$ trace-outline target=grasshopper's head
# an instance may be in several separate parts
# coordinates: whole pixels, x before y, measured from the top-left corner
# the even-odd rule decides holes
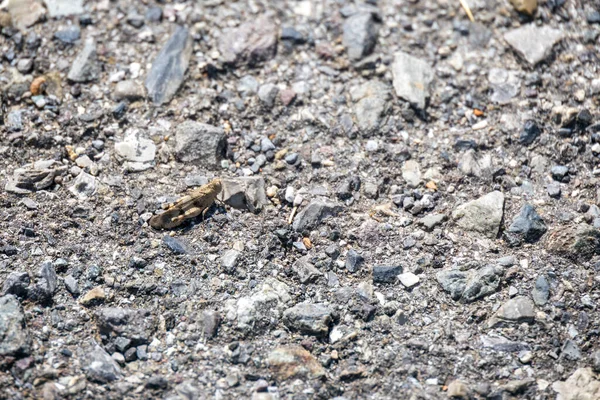
[[[222,182],[220,178],[214,178],[209,184],[216,193],[217,193],[221,192],[222,188]]]

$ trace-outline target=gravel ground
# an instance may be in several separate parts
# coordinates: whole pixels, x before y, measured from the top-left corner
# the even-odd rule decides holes
[[[438,399],[600,399],[600,275],[600,124],[598,117],[600,4],[597,0],[467,0],[476,21],[471,22],[457,0],[302,1],[6,0],[0,10],[0,398],[13,399]],[[222,179],[220,199],[205,213],[167,231],[151,228],[148,220],[168,204],[215,178]]]

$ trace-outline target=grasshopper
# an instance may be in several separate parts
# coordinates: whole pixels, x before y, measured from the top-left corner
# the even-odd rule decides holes
[[[186,220],[196,217],[201,214],[203,218],[208,210],[211,206],[222,189],[222,184],[220,178],[216,178],[206,184],[179,199],[175,202],[162,207],[167,210],[150,218],[149,225],[155,229],[170,229],[180,225]]]

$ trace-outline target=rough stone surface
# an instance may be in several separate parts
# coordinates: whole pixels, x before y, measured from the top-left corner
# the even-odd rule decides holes
[[[368,12],[360,12],[349,17],[343,24],[343,31],[342,42],[347,52],[349,58],[355,62],[370,54],[373,50],[377,41],[378,28],[373,14]]]
[[[96,44],[94,39],[90,37],[84,41],[83,47],[73,62],[67,76],[70,81],[81,83],[92,81],[98,78],[100,70],[97,60]]]
[[[268,16],[262,16],[244,23],[236,28],[226,30],[221,34],[219,42],[219,50],[223,59],[226,63],[237,64],[246,64],[255,65],[270,59],[274,56],[277,48],[277,27]]]
[[[25,324],[25,316],[17,298],[11,294],[0,297],[0,357],[21,357],[30,354],[31,348],[31,340],[28,329]],[[4,360],[0,360],[0,364],[4,364]]]
[[[600,398],[600,380],[596,374],[594,374],[591,368],[578,368],[564,381],[557,381],[552,384],[552,389],[557,393],[556,400],[566,400],[593,399]]]
[[[394,60],[392,65],[393,85],[397,96],[409,102],[411,105],[420,110],[424,110],[430,98],[430,89],[434,76],[431,66],[425,61],[403,52],[398,52],[394,54]]]
[[[341,209],[341,208],[338,204],[327,201],[319,200],[314,200],[306,206],[300,213],[298,213],[293,222],[293,228],[297,231],[301,231],[317,227],[325,218],[337,215]]]
[[[452,216],[458,227],[470,232],[479,233],[491,239],[498,237],[500,225],[502,221],[504,209],[504,195],[498,191],[494,191],[477,199],[461,205],[454,210]]]
[[[359,128],[362,132],[367,134],[372,133],[378,129],[383,122],[383,119],[389,108],[389,101],[391,97],[390,91],[390,87],[381,81],[371,80],[360,85],[353,87],[350,92],[354,106],[354,112],[357,124]]]
[[[48,10],[49,16],[54,18],[80,14],[84,13],[83,0],[43,0]]]
[[[244,177],[233,179],[222,179],[222,191],[218,198],[226,204],[234,208],[243,210],[246,209],[255,213],[260,212],[266,205],[270,204],[266,196],[264,177],[258,177]]]
[[[438,282],[445,291],[449,293],[453,300],[459,300],[469,303],[493,293],[499,288],[502,274],[501,268],[491,265],[474,270],[468,271],[463,271],[452,269],[440,271],[436,275]]]
[[[87,348],[85,352],[85,363],[83,367],[89,380],[101,383],[106,383],[114,381],[121,378],[121,370],[116,361],[101,347],[93,341]]]
[[[548,57],[554,45],[562,39],[565,35],[560,31],[546,26],[538,27],[533,24],[528,24],[504,34],[504,38],[513,49],[531,65],[535,65],[544,60]]]
[[[190,163],[210,167],[217,165],[224,156],[226,143],[224,133],[222,129],[214,126],[193,121],[186,121],[177,127],[175,134],[175,153],[178,160],[185,163]]]
[[[178,27],[170,38],[164,45],[152,63],[152,67],[149,72],[147,77],[145,83],[149,98],[157,105],[169,102],[175,95],[183,81],[188,67],[192,49],[191,39],[188,30],[183,27]]]
[[[283,321],[288,328],[298,331],[302,333],[317,336],[325,336],[329,333],[329,328],[332,322],[332,310],[324,304],[319,304],[301,303],[286,310],[283,315]]]
[[[273,350],[269,354],[267,360],[270,368],[274,373],[278,380],[285,380],[293,378],[300,379],[310,379],[319,378],[325,375],[325,371],[315,357],[309,352],[303,348],[298,346],[290,346],[288,347],[280,347]]]
[[[518,215],[514,219],[504,234],[505,239],[513,246],[523,243],[533,243],[539,240],[542,236],[547,231],[547,227],[542,218],[538,215],[533,206],[529,204],[525,204],[521,209]]]

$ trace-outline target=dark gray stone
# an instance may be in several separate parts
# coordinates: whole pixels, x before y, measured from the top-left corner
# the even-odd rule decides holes
[[[336,215],[341,211],[342,207],[335,203],[325,200],[313,200],[299,213],[295,217],[292,225],[294,230],[299,231],[303,231],[308,229],[312,229],[319,225],[325,218]]]
[[[431,232],[435,228],[440,225],[448,219],[448,216],[444,214],[429,214],[419,220],[418,224],[424,227],[426,231]]]
[[[28,272],[14,272],[9,274],[4,282],[2,290],[2,296],[10,294],[20,297],[25,297],[27,294],[27,288],[30,283],[30,278]]]
[[[530,345],[522,342],[512,341],[503,337],[498,337],[486,335],[481,335],[480,339],[481,343],[484,348],[489,348],[496,351],[507,352],[517,352],[525,350],[530,350]]]
[[[214,311],[204,311],[202,315],[203,317],[203,331],[206,338],[212,338],[216,336],[221,322],[221,318],[218,312]]]
[[[294,272],[298,275],[300,282],[304,284],[315,281],[318,278],[323,275],[310,261],[309,257],[305,256],[300,258],[294,263],[292,268]]]
[[[145,387],[149,389],[160,390],[164,390],[168,388],[169,384],[168,380],[163,376],[158,375],[154,375],[147,380],[145,384]]]
[[[82,352],[83,364],[82,366],[88,379],[95,382],[102,383],[112,382],[121,378],[121,371],[117,363],[104,349],[94,342],[93,342]]]
[[[392,283],[396,281],[398,275],[402,273],[403,269],[401,265],[395,266],[374,266],[372,271],[373,277],[373,282],[378,283]]]
[[[438,282],[446,292],[450,293],[451,298],[454,300],[459,300],[465,290],[468,277],[468,272],[452,269],[449,270],[444,270],[437,273],[436,276]]]
[[[145,15],[146,20],[150,21],[151,22],[160,22],[162,19],[163,14],[162,9],[161,7],[155,6],[153,7],[149,7]]]
[[[265,15],[244,23],[237,28],[227,29],[221,33],[218,48],[225,63],[239,65],[244,64],[255,65],[270,59],[275,55],[277,47],[277,26]]]
[[[364,262],[364,257],[363,257],[353,249],[351,249],[347,252],[345,266],[348,271],[352,273],[357,272],[360,268]]]
[[[359,191],[361,186],[361,180],[359,176],[351,176],[343,181],[336,189],[336,194],[338,198],[342,200],[346,200],[350,199],[353,195],[353,193]]]
[[[64,29],[58,31],[54,34],[54,38],[64,43],[69,44],[73,44],[77,42],[81,36],[81,32],[79,26],[71,26]]]
[[[170,38],[165,44],[152,63],[152,67],[146,79],[145,84],[149,97],[155,104],[159,105],[169,102],[174,96],[181,85],[188,67],[192,49],[192,42],[187,29],[179,26]]]
[[[562,348],[561,353],[561,357],[571,361],[576,361],[580,359],[581,357],[581,352],[579,348],[575,342],[569,339],[567,340],[566,340]]]
[[[220,161],[224,158],[226,149],[226,138],[222,128],[193,121],[185,121],[177,127],[175,135],[175,151],[176,157],[179,161],[203,166],[212,168],[219,165]]]
[[[536,122],[532,120],[527,120],[524,125],[519,138],[519,143],[523,145],[529,145],[534,142],[537,137],[541,134],[541,130]]]
[[[460,300],[464,302],[471,302],[490,294],[494,293],[499,288],[502,272],[502,268],[498,266],[489,265],[476,270],[467,271],[463,271],[452,269],[440,271],[436,275],[438,282],[446,292],[450,293],[453,300]]]
[[[534,207],[529,204],[525,204],[521,209],[518,215],[513,220],[511,224],[504,234],[505,240],[512,246],[517,246],[524,242],[525,243],[533,243],[539,240],[543,234],[547,231],[546,225],[542,218],[538,215]]]
[[[598,351],[594,351],[591,356],[592,362],[592,368],[596,373],[600,373],[600,350],[596,350]]]
[[[343,31],[342,42],[351,61],[357,61],[372,53],[377,41],[378,31],[377,23],[373,14],[369,12],[361,12],[350,16],[343,24]]]
[[[532,291],[532,297],[534,301],[537,306],[544,306],[548,301],[550,293],[550,287],[548,282],[545,276],[541,275],[536,279],[535,285]]]
[[[4,357],[22,357],[30,354],[31,348],[31,339],[25,324],[25,316],[17,298],[11,294],[0,297],[0,365]]]
[[[332,310],[324,304],[318,303],[314,304],[306,303],[301,303],[286,310],[283,315],[283,321],[287,327],[305,334],[320,336],[325,336],[329,333],[329,328],[332,322]]]
[[[547,192],[550,197],[555,198],[560,198],[561,194],[561,187],[559,183],[557,182],[552,182],[547,185]]]
[[[173,253],[178,254],[186,254],[187,252],[186,246],[183,243],[176,239],[170,236],[166,235],[162,238],[164,243]]]
[[[29,289],[28,297],[32,300],[41,303],[51,302],[54,294],[57,288],[58,278],[54,267],[51,262],[46,262],[42,264],[39,273],[39,277],[35,285]]]
[[[150,342],[157,328],[157,320],[149,310],[141,309],[109,307],[98,310],[95,314],[97,326],[101,335],[105,335],[108,341],[113,341],[120,337],[130,340],[130,346],[138,346]]]
[[[100,71],[97,61],[96,44],[93,38],[90,37],[85,40],[83,47],[75,59],[67,76],[70,81],[80,83],[88,82],[98,78]]]

